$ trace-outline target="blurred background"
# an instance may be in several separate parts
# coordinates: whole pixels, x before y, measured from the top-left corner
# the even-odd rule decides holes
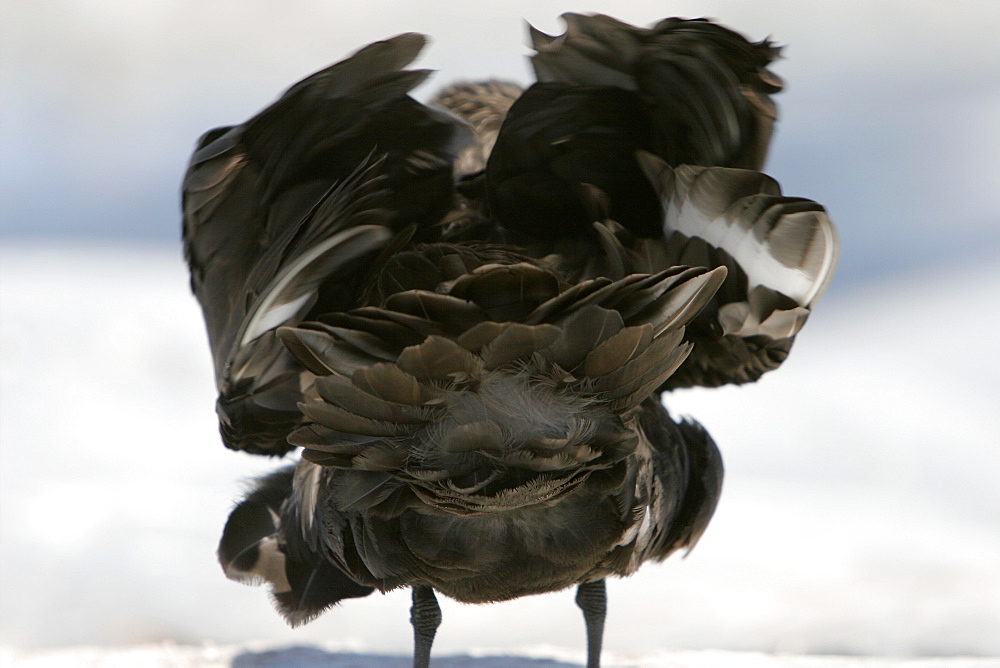
[[[668,408],[698,418],[718,441],[727,465],[726,489],[715,521],[690,557],[648,566],[630,580],[611,583],[606,648],[619,651],[706,648],[889,656],[1000,655],[1000,355],[997,350],[1000,327],[1000,46],[1000,4],[978,0],[898,0],[826,2],[709,0],[693,2],[507,0],[503,3],[298,0],[1,0],[0,34],[0,644],[17,647],[120,644],[164,640],[183,643],[330,642],[361,651],[409,652],[408,595],[404,592],[349,601],[303,629],[287,630],[261,591],[226,581],[214,560],[215,542],[242,482],[277,465],[223,449],[217,436],[210,362],[200,314],[188,291],[179,240],[179,184],[195,139],[212,126],[242,122],[297,80],[372,41],[406,31],[425,32],[433,40],[416,65],[440,72],[417,93],[425,99],[450,80],[494,75],[528,84],[526,20],[547,33],[562,33],[562,11],[598,11],[643,26],[669,15],[714,18],[756,40],[768,37],[787,47],[774,69],[787,83],[777,100],[782,114],[767,169],[788,193],[824,203],[838,224],[843,244],[839,273],[785,366],[754,386],[668,396]],[[446,605],[437,647],[442,653],[549,645],[582,648],[584,635],[570,592],[493,606]]]

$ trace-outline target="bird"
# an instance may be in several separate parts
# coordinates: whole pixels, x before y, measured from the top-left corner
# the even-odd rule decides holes
[[[564,34],[549,35],[529,26],[535,82],[526,88],[497,78],[451,83],[424,104],[410,95],[431,73],[409,67],[427,40],[411,32],[373,43],[302,80],[247,122],[207,131],[196,143],[182,186],[183,240],[193,293],[202,307],[213,358],[221,439],[229,449],[295,460],[257,481],[231,511],[216,554],[227,576],[239,582],[270,585],[275,607],[291,626],[307,623],[342,600],[411,587],[415,667],[427,667],[441,616],[437,593],[466,603],[491,603],[575,587],[586,630],[588,667],[600,666],[606,605],[605,578],[630,576],[642,565],[694,547],[710,522],[721,493],[723,466],[717,445],[698,422],[670,415],[661,398],[679,388],[749,383],[780,366],[835,271],[840,244],[826,209],[810,199],[786,196],[763,168],[778,112],[772,98],[784,84],[768,67],[781,50],[769,40],[755,42],[708,19],[667,18],[644,29],[601,15],[566,14]]]

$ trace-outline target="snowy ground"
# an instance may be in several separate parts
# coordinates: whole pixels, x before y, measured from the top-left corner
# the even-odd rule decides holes
[[[609,584],[608,656],[620,666],[987,666],[1000,661],[925,657],[1000,657],[1000,393],[997,389],[1000,269],[971,267],[847,294],[821,305],[785,367],[753,386],[669,397],[670,409],[697,417],[718,441],[727,465],[726,486],[716,518],[694,553]],[[0,364],[0,645],[0,665],[237,666],[308,665],[334,651],[360,652],[332,666],[406,665],[382,657],[410,652],[407,592],[349,601],[304,628],[289,631],[270,608],[265,592],[226,581],[214,559],[215,540],[243,479],[275,467],[275,463],[224,450],[215,432],[210,364],[202,325],[176,249],[133,247],[43,249],[9,245],[0,252]],[[517,652],[521,661],[455,658],[451,666],[558,666],[582,660],[583,631],[570,591],[475,608],[445,601],[435,654],[482,657]],[[842,662],[800,654],[873,657]]]
[[[351,653],[314,647],[297,647],[258,650],[232,646],[213,646],[193,647],[162,644],[122,647],[91,647],[17,652],[0,650],[0,665],[21,668],[391,668],[409,668],[412,664],[408,656]],[[621,654],[605,653],[601,664],[607,668],[996,668],[999,664],[995,659],[966,657],[905,659],[860,657],[773,655],[760,653],[701,650]],[[485,655],[433,656],[433,668],[580,668],[585,661],[582,654],[549,648],[536,648],[521,651],[518,655]]]

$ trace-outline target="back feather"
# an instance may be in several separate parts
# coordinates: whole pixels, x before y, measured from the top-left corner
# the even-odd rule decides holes
[[[675,371],[691,350],[682,342],[684,326],[698,314],[724,280],[725,270],[673,268],[653,275],[641,275],[565,290],[554,273],[530,263],[501,264],[436,245],[395,258],[384,270],[382,280],[399,286],[380,303],[278,331],[292,355],[315,375],[320,402],[299,405],[310,422],[291,434],[289,442],[306,448],[303,458],[324,466],[384,474],[363,479],[381,490],[340,499],[339,508],[394,514],[418,502],[452,512],[475,513],[536,503],[566,494],[597,468],[606,468],[629,454],[635,443],[617,416],[631,412]],[[422,258],[451,257],[451,262],[429,262],[423,275],[411,273]],[[405,267],[408,271],[388,280],[395,267]],[[409,289],[403,277],[424,288]]]

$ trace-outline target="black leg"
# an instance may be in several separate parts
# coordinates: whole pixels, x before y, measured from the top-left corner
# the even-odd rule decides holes
[[[441,621],[441,613],[432,587],[425,585],[413,586],[412,594],[411,623],[414,629],[414,668],[429,668],[431,647],[438,627]]]
[[[586,625],[588,652],[587,668],[600,668],[600,659],[606,610],[606,595],[605,580],[601,579],[593,582],[586,582],[579,585],[576,597],[576,602],[583,612]]]

